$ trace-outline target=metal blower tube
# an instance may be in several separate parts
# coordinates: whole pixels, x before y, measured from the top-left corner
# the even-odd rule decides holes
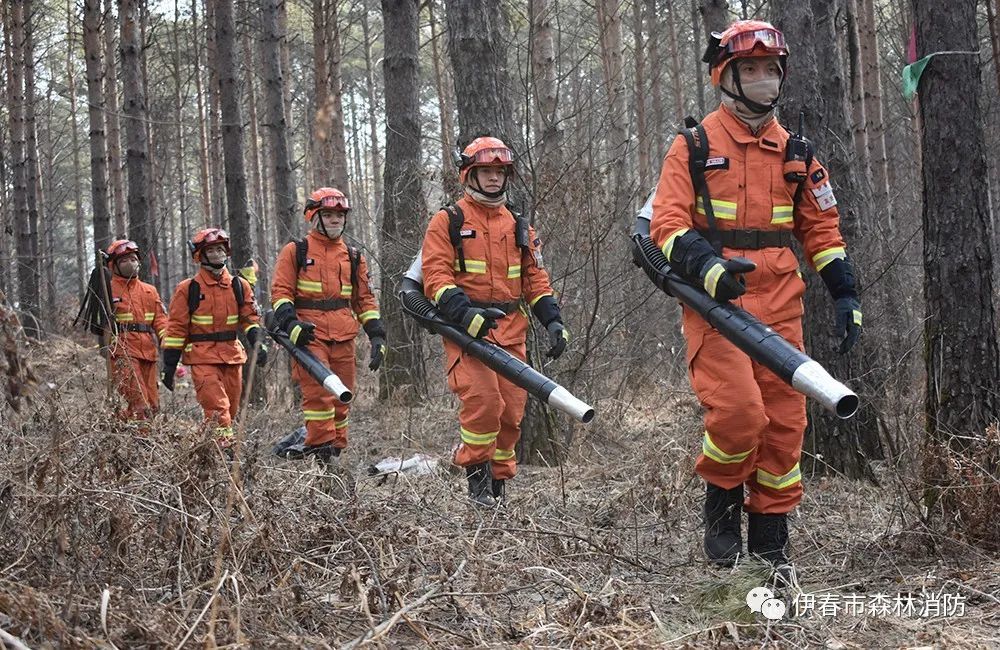
[[[422,260],[419,254],[405,274],[401,284],[400,299],[406,311],[431,332],[438,334],[461,347],[464,352],[477,359],[499,374],[544,403],[573,417],[582,423],[588,423],[594,418],[595,412],[593,408],[577,398],[569,391],[497,345],[473,337],[457,328],[441,315],[434,304],[424,296],[422,285]]]
[[[342,403],[347,404],[353,399],[353,394],[337,375],[319,361],[306,349],[293,344],[287,334],[275,328],[266,330],[270,337],[287,351],[306,371],[311,376]]]
[[[797,349],[776,332],[749,313],[728,302],[717,302],[700,288],[692,285],[672,270],[667,259],[649,236],[652,213],[652,194],[637,216],[636,231],[633,237],[633,255],[636,262],[646,273],[658,288],[676,297],[697,313],[728,340],[754,360],[768,368],[796,390],[816,400],[826,409],[842,419],[850,418],[858,410],[859,397],[846,386],[829,375],[822,365]]]

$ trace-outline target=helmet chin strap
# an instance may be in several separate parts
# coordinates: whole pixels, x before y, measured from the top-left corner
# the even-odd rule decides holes
[[[733,93],[720,84],[720,88],[722,92],[736,101],[743,103],[750,111],[759,115],[763,115],[773,110],[777,107],[781,89],[785,78],[783,69],[782,71],[781,80],[779,84],[779,96],[777,97],[768,104],[762,104],[749,99],[745,94],[743,90],[740,78],[738,66],[730,64],[729,68],[738,94]]]
[[[218,271],[224,268],[228,259],[229,258],[225,258],[222,262],[218,263],[212,263],[206,259],[201,262],[201,266],[213,270]]]
[[[341,237],[346,226],[346,215],[344,225],[336,235],[331,235],[324,223],[322,217],[317,214],[314,218],[318,223],[315,224],[316,229],[327,238],[333,240]]]
[[[485,197],[492,199],[497,199],[504,195],[507,189],[509,173],[505,170],[503,183],[498,191],[494,192],[488,192],[483,189],[478,178],[478,168],[475,167],[470,170],[470,174],[471,174],[476,186],[474,189]]]

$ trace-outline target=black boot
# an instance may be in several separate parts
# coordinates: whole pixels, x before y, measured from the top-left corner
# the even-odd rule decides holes
[[[776,568],[788,564],[788,559],[785,553],[785,549],[788,539],[787,514],[774,514],[748,513],[748,537],[747,542],[749,554],[758,556]]]
[[[741,519],[744,494],[742,485],[727,490],[708,482],[704,509],[705,523],[704,550],[709,560],[722,566],[731,566],[742,551]]]
[[[497,504],[492,492],[490,462],[485,462],[475,465],[466,467],[468,483],[469,497],[474,504],[485,507],[493,507]]]
[[[498,503],[504,502],[505,498],[505,479],[498,479],[492,478],[492,495]]]

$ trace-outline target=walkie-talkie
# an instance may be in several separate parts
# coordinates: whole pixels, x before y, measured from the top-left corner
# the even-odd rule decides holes
[[[786,144],[786,151],[783,169],[784,179],[788,182],[801,183],[805,181],[808,172],[808,168],[812,161],[812,146],[809,140],[802,135],[804,130],[804,112],[800,110],[798,131],[790,136]]]

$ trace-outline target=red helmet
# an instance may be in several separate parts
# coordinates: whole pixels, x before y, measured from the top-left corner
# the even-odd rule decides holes
[[[512,169],[514,162],[514,152],[499,138],[484,136],[473,140],[458,157],[459,176],[461,184],[465,185],[469,169],[480,166],[489,166],[502,165]]]
[[[306,201],[304,209],[304,217],[305,221],[311,223],[314,216],[317,212],[323,209],[347,212],[350,210],[349,201],[345,194],[336,188],[326,187],[321,187],[313,192]]]
[[[110,267],[117,259],[134,252],[137,256],[140,250],[138,246],[134,241],[124,239],[120,239],[112,242],[105,251],[106,264]]]
[[[188,243],[193,259],[200,262],[200,252],[206,247],[217,244],[223,244],[228,255],[232,254],[229,237],[225,230],[218,228],[207,228],[198,232]]]
[[[783,72],[786,67],[786,60],[789,52],[783,34],[769,22],[756,20],[735,21],[721,34],[713,33],[702,60],[710,65],[712,83],[716,86],[720,85],[723,72],[730,61],[737,58],[778,56]]]

